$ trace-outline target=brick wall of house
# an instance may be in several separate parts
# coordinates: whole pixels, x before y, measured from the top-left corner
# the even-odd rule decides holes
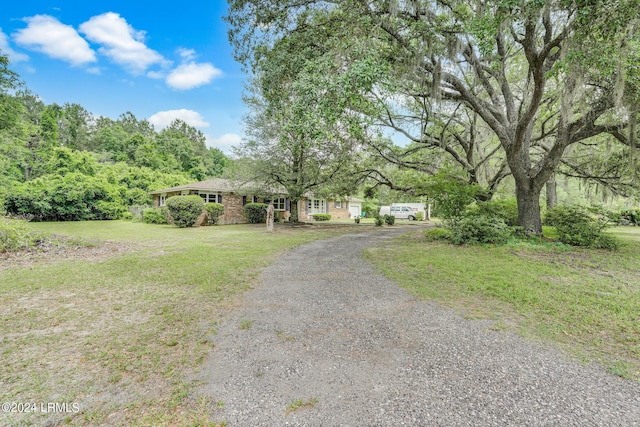
[[[224,215],[220,219],[220,224],[234,224],[245,223],[247,222],[244,214],[243,197],[239,195],[223,194],[222,197],[222,203],[224,207]]]
[[[348,219],[350,216],[347,204],[347,201],[342,201],[340,209],[335,207],[335,200],[328,200],[327,202],[329,206],[329,214],[331,215],[331,219]]]
[[[348,208],[348,202],[344,200],[342,202],[342,208],[335,208],[335,200],[330,199],[325,202],[328,207],[328,212],[331,216],[331,219],[346,219],[350,218],[350,214]],[[306,206],[307,200],[303,198],[300,203],[299,217],[299,221],[314,221],[312,214],[307,214],[306,210]]]

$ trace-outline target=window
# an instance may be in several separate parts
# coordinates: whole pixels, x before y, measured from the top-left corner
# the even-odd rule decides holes
[[[342,201],[340,200],[336,200],[335,203],[334,207],[337,209],[342,209]]]
[[[286,209],[286,199],[284,198],[277,198],[272,201],[274,208],[274,210],[281,211],[287,210]]]
[[[166,194],[161,194],[159,197],[159,206],[165,206],[166,202]]]
[[[242,196],[242,204],[244,207],[247,203],[247,196]]]
[[[199,192],[200,197],[202,197],[205,203],[222,203],[222,195],[220,194],[216,194],[201,192]]]
[[[325,213],[326,213],[326,207],[325,200],[321,199],[310,199],[312,200],[307,200],[307,208],[308,214]]]

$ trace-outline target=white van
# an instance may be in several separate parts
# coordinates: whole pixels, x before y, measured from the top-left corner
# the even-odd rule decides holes
[[[418,209],[410,206],[400,205],[395,205],[390,206],[383,206],[380,208],[379,215],[382,216],[387,215],[391,215],[398,219],[402,219],[415,220]]]
[[[422,211],[422,216],[423,220],[430,220],[431,212],[431,206],[423,202],[419,202],[413,203],[406,202],[404,203],[392,203],[391,206],[406,206],[412,208],[417,213]]]

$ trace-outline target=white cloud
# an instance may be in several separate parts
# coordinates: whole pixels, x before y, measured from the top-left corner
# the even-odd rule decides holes
[[[243,138],[239,135],[231,133],[226,133],[218,137],[212,137],[207,134],[207,146],[217,148],[221,150],[226,153],[230,153],[233,146],[241,143]]]
[[[191,61],[195,59],[196,55],[196,54],[195,50],[191,49],[182,48],[178,48],[176,51],[183,59],[187,61]]]
[[[192,110],[182,109],[177,110],[168,110],[159,112],[149,117],[148,121],[157,128],[162,129],[170,125],[173,120],[179,119],[191,126],[198,128],[205,128],[210,126],[210,124],[204,120],[200,113]]]
[[[151,71],[147,72],[146,76],[152,79],[163,79],[166,77],[166,73],[159,71]]]
[[[199,63],[191,62],[186,64],[181,65],[175,69],[167,76],[166,83],[172,88],[180,90],[187,90],[210,83],[215,78],[222,75],[222,71],[216,68],[211,63]]]
[[[46,15],[36,15],[24,19],[28,24],[27,28],[16,31],[13,35],[14,40],[22,46],[44,53],[48,56],[68,62],[76,66],[92,62],[96,62],[95,52],[91,49],[89,45],[77,32],[73,27],[63,24],[53,17]]]
[[[98,51],[110,58],[116,63],[125,67],[134,73],[142,73],[153,64],[169,65],[167,61],[157,52],[149,48],[144,44],[145,32],[136,30],[128,24],[126,20],[116,13],[108,12],[91,18],[86,22],[80,25],[80,31],[86,35],[88,39],[102,46]]]
[[[9,42],[7,35],[3,32],[0,27],[0,53],[7,56],[13,64],[22,61],[26,61],[30,58],[26,55],[21,53],[16,52],[10,47]]]

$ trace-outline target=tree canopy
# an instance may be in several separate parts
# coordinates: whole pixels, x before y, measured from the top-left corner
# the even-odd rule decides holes
[[[541,233],[540,191],[556,170],[565,171],[561,166],[580,170],[571,154],[613,143],[618,150],[631,152],[637,147],[636,128],[638,97],[639,41],[637,27],[640,12],[639,1],[586,1],[552,0],[451,1],[341,0],[328,1],[258,0],[231,0],[227,19],[237,59],[249,69],[258,68],[277,53],[291,56],[291,49],[282,49],[284,39],[297,44],[297,53],[314,48],[333,61],[333,79],[351,75],[350,84],[343,93],[343,109],[358,112],[369,126],[376,125],[404,134],[417,148],[437,149],[464,168],[470,181],[478,180],[478,166],[490,166],[486,187],[510,174],[514,180],[518,209],[518,223],[526,232]],[[410,158],[374,145],[378,155],[409,165]],[[599,173],[582,169],[581,174],[597,179]],[[473,126],[489,133],[473,131]]]

